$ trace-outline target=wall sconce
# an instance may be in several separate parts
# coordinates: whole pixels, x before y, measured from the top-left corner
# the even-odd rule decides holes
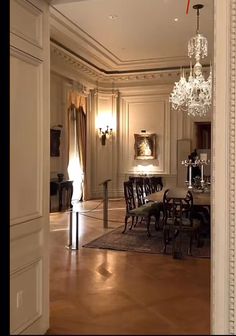
[[[98,129],[98,133],[101,140],[101,144],[104,145],[106,144],[106,139],[110,139],[109,138],[112,134],[113,133],[113,129],[111,127],[109,130],[109,126],[106,126],[106,130],[105,130],[101,128]]]

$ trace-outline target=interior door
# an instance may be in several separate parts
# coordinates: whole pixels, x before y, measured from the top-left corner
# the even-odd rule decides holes
[[[49,280],[48,263],[49,205],[49,189],[48,184],[49,174],[49,44],[48,4],[43,1],[31,0],[10,0],[10,6],[10,132],[10,334],[44,334],[49,326]]]

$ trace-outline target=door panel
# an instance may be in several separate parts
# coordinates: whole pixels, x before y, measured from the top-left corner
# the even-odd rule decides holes
[[[49,225],[49,142],[50,117],[49,110],[49,10],[47,2],[34,0],[27,1],[23,0],[11,0],[10,31],[11,35],[10,48],[10,171],[10,334],[44,334],[49,327],[49,256],[48,247]]]
[[[10,190],[11,218],[11,224],[15,224],[24,221],[42,216],[42,181],[43,165],[42,154],[43,140],[41,136],[42,118],[42,89],[41,85],[42,73],[42,62],[31,57],[13,50],[10,61],[11,73],[10,79],[11,83],[10,127],[11,141],[10,145],[11,149],[10,157],[11,161],[10,172],[11,177]]]

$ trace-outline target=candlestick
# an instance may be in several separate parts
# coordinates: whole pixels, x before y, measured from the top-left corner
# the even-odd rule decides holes
[[[203,165],[208,165],[210,162],[210,160],[206,160],[207,156],[207,154],[203,153],[203,157],[202,156],[199,160],[197,156],[194,162],[191,159],[187,160],[182,160],[181,163],[183,165],[187,167],[188,167],[189,177],[188,181],[185,182],[187,183],[189,189],[193,188],[192,185],[192,167],[202,166],[201,167],[201,182],[200,180],[202,190],[204,190],[204,183],[205,185],[204,178],[204,170]],[[202,158],[204,159],[203,161]]]
[[[192,165],[190,165],[189,168],[189,184],[188,188],[190,188],[191,190],[192,186]]]
[[[204,175],[203,170],[204,170],[203,166],[203,162],[201,165],[201,184],[203,188],[204,182],[204,177],[203,179]]]

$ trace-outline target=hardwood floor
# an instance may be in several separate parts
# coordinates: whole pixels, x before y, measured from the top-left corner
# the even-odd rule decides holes
[[[118,226],[122,225],[124,218],[124,202],[120,200],[109,200],[109,229],[103,229],[103,212],[101,204],[95,211],[79,215],[80,242],[78,251],[70,251],[64,247],[68,242],[68,213],[51,213],[50,236],[50,244],[51,254],[50,265],[51,269],[50,286],[50,328],[47,335],[109,335],[178,335],[210,334],[210,260],[188,258],[181,260],[174,259],[170,256],[83,248],[83,244]],[[80,204],[81,211],[94,209],[101,201],[89,201]],[[100,219],[94,219],[83,215],[92,216]]]

